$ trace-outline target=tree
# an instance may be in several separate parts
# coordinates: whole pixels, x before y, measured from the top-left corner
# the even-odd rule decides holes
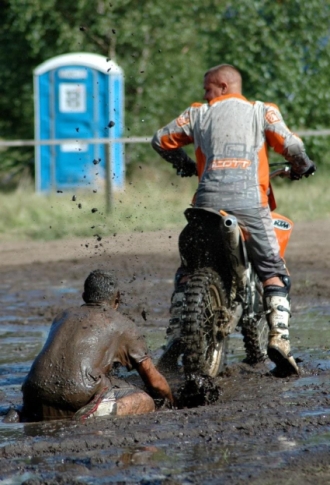
[[[241,70],[244,78],[244,91],[247,97],[275,102],[279,105],[290,127],[294,129],[309,128],[328,128],[330,124],[329,82],[330,74],[329,14],[330,0],[206,0],[199,2],[184,0],[180,2],[155,0],[98,0],[94,2],[83,0],[64,2],[52,0],[0,0],[1,19],[0,38],[0,132],[5,139],[33,137],[33,69],[45,60],[60,54],[80,51],[97,53],[112,58],[124,69],[126,100],[126,135],[150,135],[160,126],[168,122],[194,101],[201,101],[203,94],[202,85],[204,72],[211,66],[224,62],[233,64]],[[310,153],[318,163],[330,147],[328,138],[307,139]],[[5,151],[4,161],[26,164],[33,156],[33,150]],[[150,159],[153,155],[148,146],[128,146],[128,155],[133,162],[143,156]]]
[[[173,1],[165,3],[159,0],[149,0],[142,3],[137,0],[123,0],[111,3],[100,0],[93,2],[82,0],[67,3],[54,0],[5,0],[0,4],[3,16],[0,38],[0,59],[4,68],[0,71],[0,110],[3,115],[0,119],[0,130],[4,138],[33,138],[33,86],[32,71],[40,63],[52,57],[63,53],[84,51],[98,53],[112,58],[124,69],[126,98],[126,135],[149,135],[161,124],[167,121],[198,96],[202,94],[203,55],[194,28],[194,16],[187,0],[183,0],[178,7]],[[15,157],[23,153],[15,151]]]
[[[203,37],[209,41],[208,64],[213,65],[224,62],[234,64],[243,74],[245,96],[249,98],[275,102],[280,108],[291,129],[307,129],[330,128],[330,92],[329,88],[330,70],[330,2],[317,0],[241,0],[237,2],[229,1],[225,9],[219,10],[216,20],[208,26],[204,25]],[[326,153],[330,151],[330,138],[313,137],[305,139],[308,150],[318,163],[322,162]],[[204,8],[217,10],[217,0],[211,0]]]

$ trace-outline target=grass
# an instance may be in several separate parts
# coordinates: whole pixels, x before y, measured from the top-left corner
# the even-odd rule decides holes
[[[273,187],[277,204],[276,211],[292,219],[294,222],[326,219],[330,219],[330,202],[329,179],[329,171],[323,168],[315,172],[315,175],[308,178],[304,178],[299,181],[292,182],[287,180],[276,179]]]
[[[105,196],[103,192],[94,193],[90,190],[69,190],[47,196],[35,194],[32,187],[22,187],[11,193],[0,193],[1,214],[0,223],[0,241],[23,240],[33,239],[48,240],[68,237],[91,236],[97,234],[104,236],[117,232],[152,231],[167,228],[181,228],[185,222],[183,211],[188,207],[197,184],[197,179],[181,179],[168,170],[163,170],[161,166],[154,167],[143,166],[131,176],[124,190],[115,193],[112,213],[107,214]],[[315,176],[293,183],[283,180],[276,180],[274,190],[278,206],[276,210],[296,222],[306,220],[330,218],[330,191],[328,191],[328,174],[320,170]],[[97,212],[92,212],[92,208],[97,208]],[[71,200],[74,194],[77,200]]]
[[[97,234],[104,236],[114,233],[140,231],[152,231],[167,228],[179,227],[184,225],[183,211],[188,207],[197,184],[197,179],[193,180],[182,179],[168,172],[142,166],[141,170],[128,181],[124,190],[115,192],[113,196],[113,208],[110,214],[106,213],[106,200],[104,191],[93,192],[93,190],[69,190],[47,196],[34,193],[33,187],[20,188],[11,193],[0,193],[1,216],[0,221],[0,241],[37,239],[42,240],[50,240],[68,237],[91,236]],[[95,207],[97,212],[91,212]],[[76,199],[72,200],[74,194]]]

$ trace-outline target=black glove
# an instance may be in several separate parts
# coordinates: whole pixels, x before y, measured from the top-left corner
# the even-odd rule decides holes
[[[196,175],[197,175],[197,170],[196,163],[191,161],[192,162],[186,162],[179,167],[177,164],[173,164],[173,167],[176,168],[177,171],[176,172],[178,176],[185,177],[190,177]]]
[[[316,165],[312,162],[310,163],[312,164],[310,167],[306,172],[302,174],[300,173],[295,172],[292,168],[290,171],[290,179],[293,180],[299,180],[303,177],[304,177],[308,178],[309,176],[314,174],[316,170]]]
[[[307,178],[309,177],[309,176],[314,174],[316,170],[316,166],[313,161],[312,163],[311,161],[312,164],[310,168],[302,175]]]
[[[290,179],[293,180],[299,180],[304,176],[301,174],[296,172],[291,169],[290,172]]]

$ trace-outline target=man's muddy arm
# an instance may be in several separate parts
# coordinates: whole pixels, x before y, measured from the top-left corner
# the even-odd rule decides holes
[[[158,394],[162,397],[168,399],[173,405],[174,403],[173,396],[169,385],[167,381],[163,375],[157,370],[149,356],[148,358],[139,363],[137,369],[140,375],[147,387]]]

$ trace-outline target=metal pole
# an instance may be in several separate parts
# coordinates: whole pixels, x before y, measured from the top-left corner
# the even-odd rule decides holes
[[[77,139],[71,138],[63,138],[61,139],[35,140],[17,140],[5,141],[0,138],[0,147],[18,147],[31,146],[58,145],[66,143],[74,143],[83,142],[89,144],[103,144],[108,143],[109,138],[81,138]],[[122,138],[112,138],[112,142],[115,143],[115,142],[127,144],[128,143],[150,143],[152,137],[124,137]],[[330,135],[330,129],[329,132]]]
[[[113,189],[112,178],[113,176],[111,156],[111,144],[110,140],[105,144],[106,164],[106,189],[105,193],[106,197],[106,210],[107,214],[111,213],[113,206]]]

